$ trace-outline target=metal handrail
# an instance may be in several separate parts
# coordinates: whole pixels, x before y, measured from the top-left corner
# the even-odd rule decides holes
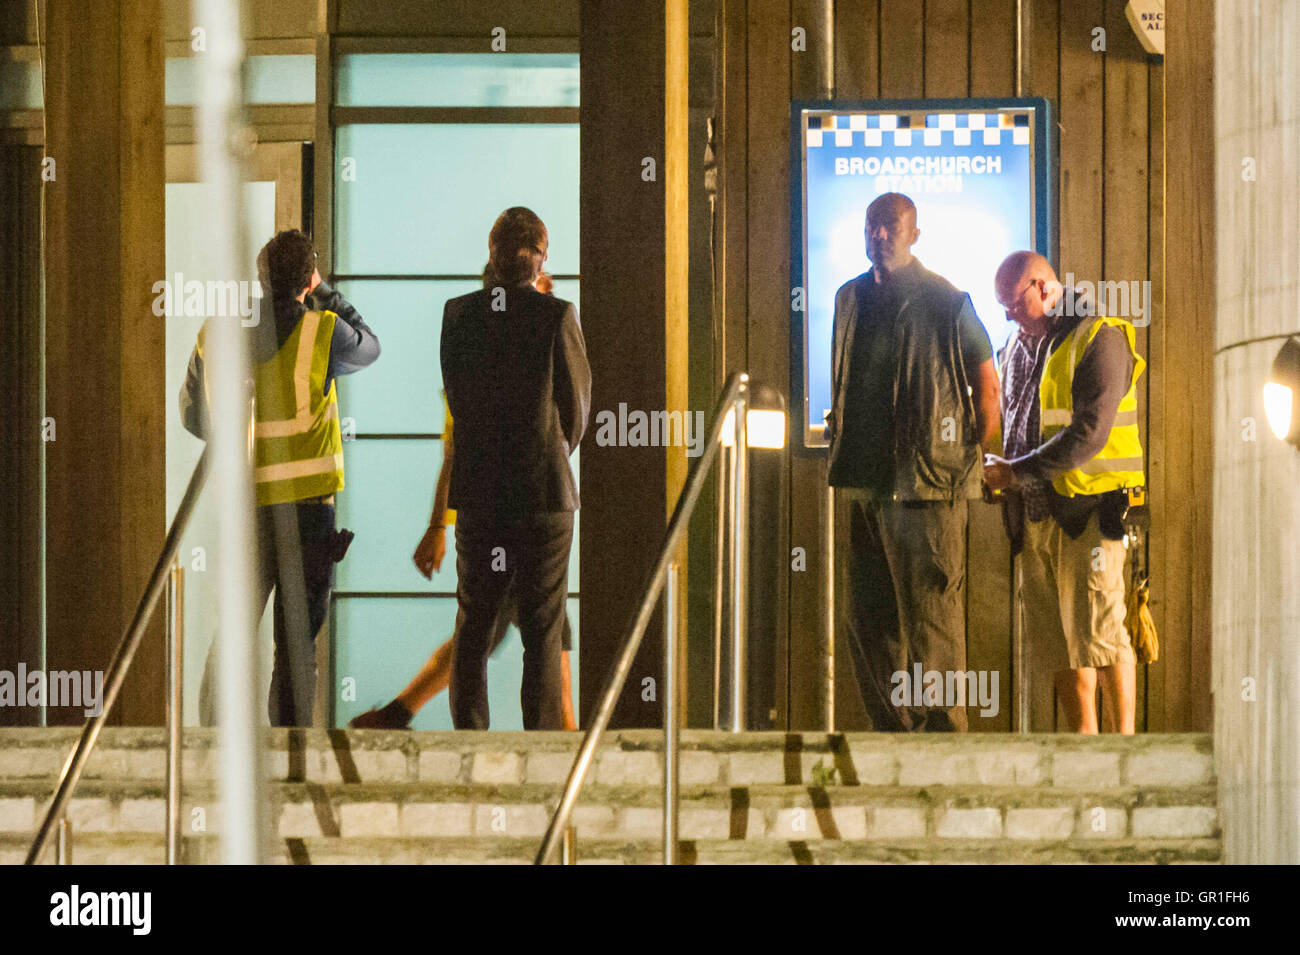
[[[733,470],[744,492],[745,471],[741,463],[747,456],[746,424],[750,395],[750,377],[745,372],[731,375],[716,407],[703,454],[693,464],[666,530],[665,540],[628,629],[619,658],[607,677],[592,724],[586,733],[534,863],[547,864],[559,846],[601,738],[607,727],[669,573],[710,469],[719,452],[727,412],[734,408],[735,418],[737,467]],[[670,654],[673,664],[665,674],[664,698],[674,702],[665,708],[665,733],[676,734],[681,709],[675,705],[675,675],[676,653]],[[673,773],[675,753],[666,753],[666,820],[672,829],[678,790]],[[733,576],[746,577],[746,548],[736,548],[730,568]],[[744,610],[733,609],[733,624],[745,622]],[[743,543],[743,524],[739,535],[733,534],[732,547]],[[669,642],[676,640],[675,625],[670,619]],[[743,599],[745,590],[742,582],[732,589]],[[743,502],[736,512],[746,512],[747,497],[736,495]],[[666,862],[673,862],[675,853],[666,846]],[[743,629],[733,634],[738,644],[743,638]],[[676,597],[668,609],[676,616]],[[732,700],[743,694],[739,687],[734,689]],[[668,745],[676,738],[670,734]]]
[[[208,473],[208,451],[206,447],[197,463],[168,532],[162,551],[154,567],[133,618],[115,652],[109,667],[99,714],[87,721],[75,747],[64,764],[55,793],[38,829],[25,861],[27,865],[36,864],[42,856],[52,833],[63,818],[68,803],[115,702],[159,599],[163,592],[184,531],[191,517]],[[168,713],[179,723],[180,713]]]

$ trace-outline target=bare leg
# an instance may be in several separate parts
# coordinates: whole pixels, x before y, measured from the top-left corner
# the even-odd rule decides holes
[[[1132,735],[1135,731],[1135,711],[1136,695],[1135,663],[1123,662],[1096,669],[1102,690],[1102,720],[1104,731]]]
[[[572,696],[572,677],[570,669],[570,651],[562,650],[561,658],[562,674],[562,701],[564,724],[564,730],[574,730],[578,728],[574,712]]]
[[[1096,684],[1096,671],[1093,667],[1057,671],[1055,681],[1058,698],[1066,715],[1067,731],[1095,735],[1098,731],[1095,702]]]
[[[395,699],[413,716],[436,695],[446,689],[449,683],[453,644],[453,639],[448,639],[435,650],[419,672],[408,685]],[[573,706],[569,650],[562,652],[562,681],[564,724],[566,730],[578,729]]]
[[[450,677],[453,643],[453,639],[449,639],[436,649],[419,672],[408,685],[396,698],[413,717],[431,698],[448,687]]]

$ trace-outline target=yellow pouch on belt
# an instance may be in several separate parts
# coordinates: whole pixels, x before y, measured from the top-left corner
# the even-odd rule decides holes
[[[1125,622],[1138,662],[1145,664],[1157,662],[1159,651],[1158,635],[1149,608],[1149,582],[1145,580],[1135,581],[1126,598],[1127,612]]]

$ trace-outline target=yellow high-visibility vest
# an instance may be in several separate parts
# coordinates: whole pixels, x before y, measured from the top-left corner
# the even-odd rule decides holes
[[[1109,325],[1122,330],[1134,362],[1132,378],[1119,406],[1105,445],[1099,454],[1091,460],[1056,477],[1052,487],[1064,496],[1093,495],[1128,487],[1145,486],[1143,453],[1138,429],[1136,385],[1147,363],[1136,352],[1134,327],[1123,319],[1102,316],[1091,320],[1085,319],[1050,353],[1043,371],[1040,387],[1040,405],[1042,438],[1045,442],[1072,422],[1072,387],[1075,371],[1086,350],[1102,327]]]
[[[254,477],[257,506],[291,502],[332,494],[344,487],[344,462],[335,381],[324,391],[336,314],[328,311],[307,311],[284,343],[271,358],[256,365],[254,372],[256,397],[254,429],[255,449]],[[200,332],[197,350],[202,356],[206,324]]]

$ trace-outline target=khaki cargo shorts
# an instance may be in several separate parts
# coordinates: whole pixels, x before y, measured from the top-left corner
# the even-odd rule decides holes
[[[1108,666],[1118,663],[1134,663],[1136,659],[1125,625],[1125,542],[1102,538],[1095,512],[1078,540],[1070,538],[1053,518],[1026,522],[1023,552],[1020,556],[1020,599],[1025,641],[1031,655],[1032,669],[1038,672]]]

